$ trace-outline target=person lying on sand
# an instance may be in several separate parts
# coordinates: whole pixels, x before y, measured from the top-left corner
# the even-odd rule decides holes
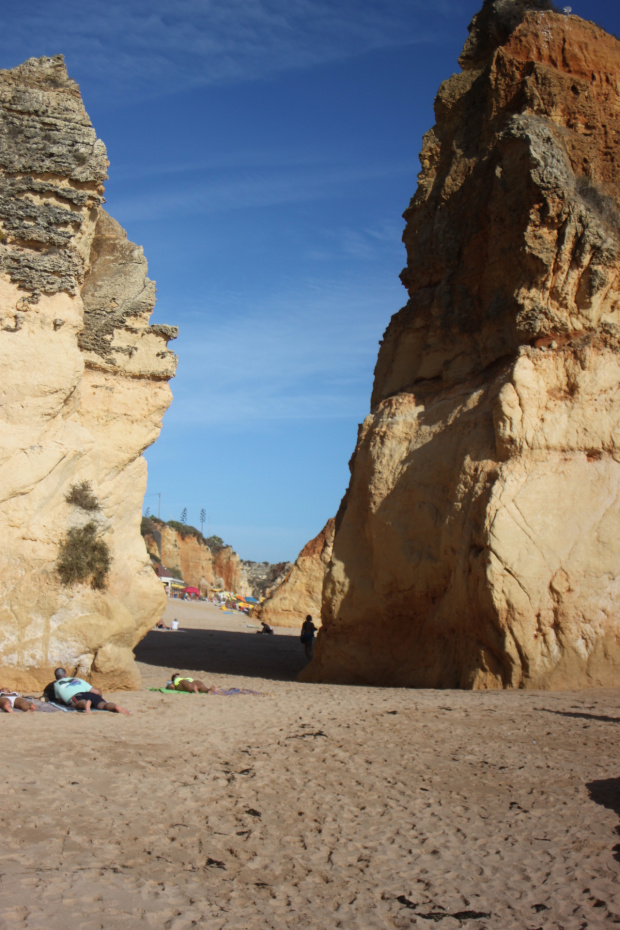
[[[68,677],[65,668],[57,668],[54,673],[55,677],[54,691],[56,699],[63,703],[90,714],[91,709],[107,711],[129,715],[129,711],[117,704],[104,699],[100,690],[92,687],[89,683],[82,679]]]
[[[0,711],[8,713],[13,713],[14,708],[24,711],[37,711],[36,705],[20,696],[17,692],[11,691],[6,688],[0,688]]]
[[[170,682],[167,684],[167,688],[179,691],[185,691],[191,693],[210,693],[214,691],[214,687],[207,687],[202,681],[187,677],[182,676],[176,672],[172,677]]]

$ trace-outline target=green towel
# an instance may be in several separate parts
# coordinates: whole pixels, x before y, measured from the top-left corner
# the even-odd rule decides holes
[[[249,689],[230,688],[224,689],[220,688],[210,693],[221,696],[231,696],[239,694],[247,694],[260,696],[262,693]],[[165,694],[181,694],[200,693],[204,694],[206,692],[194,692],[178,691],[174,689],[163,688],[149,688],[148,690]]]
[[[175,689],[169,689],[165,687],[155,688],[152,687],[147,690],[156,692],[160,692],[164,694],[188,694],[193,692],[178,691]]]

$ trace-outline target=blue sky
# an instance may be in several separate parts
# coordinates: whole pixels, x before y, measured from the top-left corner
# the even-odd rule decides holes
[[[177,378],[171,382],[174,398],[159,440],[148,452],[149,484],[145,504],[166,519],[178,519],[186,506],[189,522],[199,526],[201,507],[208,515],[204,530],[220,535],[248,560],[290,560],[336,511],[348,482],[348,460],[354,448],[357,426],[367,413],[379,338],[406,298],[397,276],[405,261],[401,215],[415,191],[422,134],[433,124],[432,103],[440,82],[458,69],[457,58],[481,0],[135,0],[38,0],[3,10],[0,67],[9,68],[30,57],[62,52],[111,161],[106,208],[144,249],[159,294],[153,321],[179,325]],[[620,34],[620,9],[616,0],[574,0],[572,11]]]

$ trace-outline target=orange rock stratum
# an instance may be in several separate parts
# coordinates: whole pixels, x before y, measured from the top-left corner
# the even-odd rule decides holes
[[[601,29],[574,16],[537,10],[535,2],[488,0],[474,21],[459,63],[463,70],[442,84],[435,103],[436,124],[424,138],[418,189],[405,214],[407,266],[401,277],[410,297],[386,329],[377,364],[370,413],[362,425],[352,463],[350,485],[338,515],[332,562],[326,578],[322,609],[323,625],[306,679],[427,687],[502,688],[560,688],[620,685],[620,213],[618,209],[620,164],[620,43]]]

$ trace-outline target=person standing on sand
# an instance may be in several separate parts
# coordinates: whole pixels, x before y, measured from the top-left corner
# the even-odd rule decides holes
[[[317,632],[317,627],[315,626],[311,615],[307,615],[303,624],[302,624],[300,640],[304,644],[305,654],[308,659],[311,660],[313,656],[313,650],[315,633]]]
[[[17,692],[11,691],[5,688],[0,688],[0,711],[13,714],[14,708],[24,711],[37,711],[36,705],[20,696]]]
[[[82,679],[68,677],[65,668],[56,668],[55,673],[54,694],[58,701],[90,714],[91,709],[107,711],[129,715],[129,711],[119,705],[105,700],[100,690],[92,687],[89,683]]]

